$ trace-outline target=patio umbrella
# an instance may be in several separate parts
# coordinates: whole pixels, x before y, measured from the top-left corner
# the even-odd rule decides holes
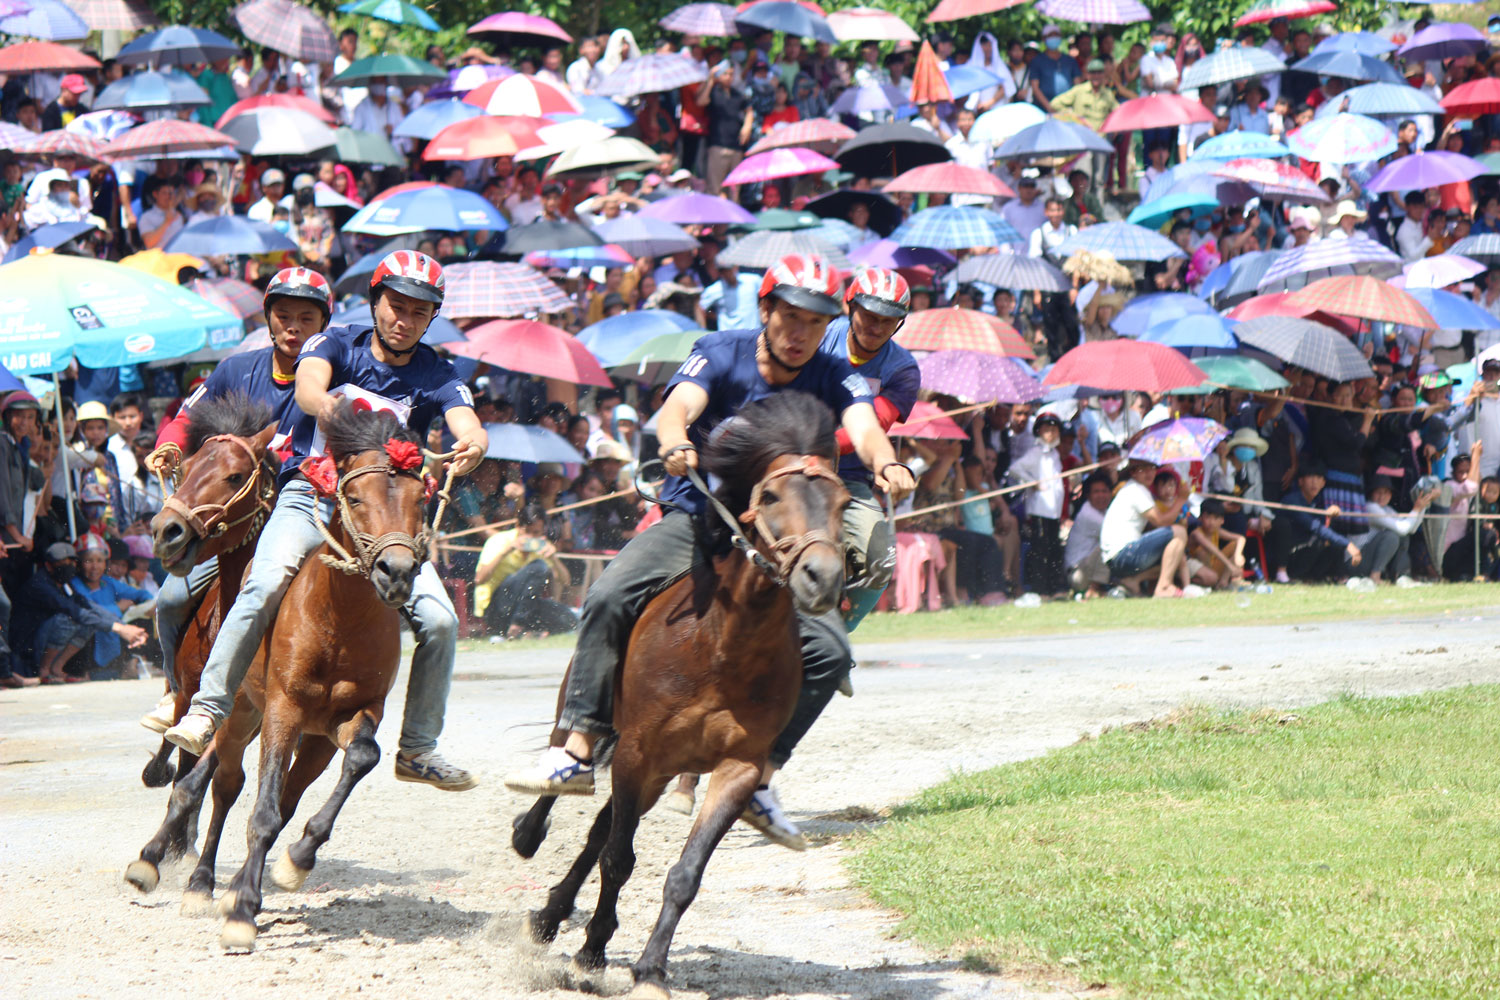
[[[651,384],[657,384],[667,381],[690,355],[697,340],[705,335],[706,331],[690,329],[677,332],[657,335],[631,352],[617,363],[604,366],[616,375]]]
[[[839,41],[826,18],[791,0],[763,0],[737,8],[735,18],[738,23],[800,37],[811,37],[823,42],[834,43]]]
[[[1376,82],[1354,87],[1321,104],[1315,113],[1319,117],[1341,112],[1373,116],[1408,116],[1422,114],[1445,114],[1442,105],[1425,91],[1403,84]]]
[[[1199,144],[1190,154],[1190,160],[1218,160],[1225,161],[1246,158],[1278,158],[1290,155],[1290,151],[1281,143],[1265,134],[1242,131],[1234,131],[1210,138]]]
[[[209,96],[190,75],[169,69],[164,71],[144,71],[130,74],[104,88],[97,96],[93,105],[93,109],[163,109],[179,107],[201,107],[211,103]]]
[[[954,419],[944,414],[940,407],[934,403],[920,400],[914,403],[907,420],[891,426],[887,432],[889,437],[906,437],[922,439],[940,439],[967,440],[970,436]]]
[[[603,176],[629,169],[645,169],[657,164],[657,153],[639,139],[623,136],[613,136],[598,143],[566,150],[553,161],[545,175],[549,177],[564,176],[585,179]]]
[[[1391,65],[1375,56],[1353,51],[1333,51],[1309,55],[1288,68],[1301,72],[1366,82],[1383,82],[1402,85],[1406,82]]]
[[[647,94],[678,90],[682,87],[703,82],[707,77],[707,70],[697,64],[689,57],[680,53],[651,53],[623,61],[607,76],[594,87],[594,93],[604,97],[627,98]]]
[[[812,150],[803,148],[776,148],[744,158],[724,179],[724,185],[729,186],[750,183],[760,183],[781,178],[825,172],[838,167],[838,163]]]
[[[1100,132],[1107,133],[1162,128],[1196,122],[1212,122],[1213,113],[1199,101],[1174,94],[1163,93],[1133,99],[1120,104],[1105,120]]]
[[[783,147],[829,145],[846,142],[857,134],[854,130],[838,122],[823,118],[809,118],[777,128],[753,144],[746,155],[753,155],[770,149]]]
[[[75,40],[86,38],[90,30],[88,24],[70,7],[58,0],[26,0],[29,6],[26,11],[0,18],[0,34],[46,39]]]
[[[321,17],[307,8],[286,0],[249,0],[234,9],[233,16],[242,33],[251,40],[305,62],[333,63],[337,55],[337,46],[331,29]]]
[[[1437,323],[1426,309],[1407,292],[1369,275],[1326,277],[1292,294],[1287,301],[1288,305],[1308,312],[1319,311],[1338,315],[1392,323],[1427,329],[1437,329]]]
[[[63,222],[40,226],[23,236],[7,250],[0,263],[8,263],[28,256],[34,248],[44,248],[52,251],[98,228],[91,222]]]
[[[1327,326],[1306,319],[1284,316],[1264,316],[1242,322],[1236,332],[1242,344],[1251,346],[1297,367],[1336,381],[1347,381],[1371,376],[1373,372],[1368,361],[1348,337]]]
[[[526,463],[556,462],[581,464],[587,461],[564,437],[546,428],[530,424],[510,423],[500,424],[485,424],[487,439],[486,458]]]
[[[1487,268],[1484,264],[1453,252],[1422,258],[1415,262],[1405,265],[1406,289],[1410,292],[1420,288],[1434,288],[1441,289],[1483,274]]]
[[[124,133],[100,149],[101,156],[117,159],[154,159],[168,154],[211,151],[236,144],[229,135],[196,123],[172,119],[163,119],[141,125]]]
[[[116,57],[118,62],[128,65],[152,63],[158,66],[178,66],[207,63],[237,55],[241,46],[217,32],[203,28],[174,25],[139,36],[121,48]]]
[[[45,41],[26,41],[7,45],[0,49],[0,73],[51,72],[62,73],[102,68],[98,61],[74,48]]]
[[[554,40],[569,44],[575,40],[554,21],[544,16],[520,12],[509,11],[490,15],[466,30],[468,35],[492,37],[500,41],[528,47],[551,44]]]
[[[362,58],[353,62],[344,71],[331,78],[330,83],[345,87],[355,87],[368,86],[378,80],[383,80],[390,86],[417,86],[445,79],[445,72],[434,67],[431,63],[404,55],[386,53]]]
[[[870,7],[854,7],[827,14],[827,21],[839,41],[862,41],[867,40],[917,43],[921,39],[916,31],[897,15],[881,9]]]
[[[681,225],[753,224],[755,216],[747,210],[723,197],[693,192],[686,194],[663,198],[649,203],[637,213],[640,217],[657,219]]]
[[[1125,339],[1084,343],[1064,353],[1042,381],[1044,386],[1083,385],[1106,391],[1142,391],[1158,393],[1201,384],[1205,379],[1203,371],[1176,350],[1161,344]]]
[[[1126,303],[1119,311],[1111,325],[1114,330],[1121,335],[1135,337],[1145,333],[1149,328],[1190,316],[1217,316],[1215,310],[1197,297],[1184,293],[1153,293],[1138,296]]]
[[[1128,452],[1130,458],[1161,465],[1185,462],[1197,462],[1205,460],[1219,443],[1230,435],[1228,429],[1216,421],[1207,418],[1179,417],[1154,424],[1144,429],[1139,438]]]
[[[1415,152],[1392,161],[1384,166],[1365,185],[1366,190],[1376,192],[1422,190],[1447,184],[1465,183],[1486,173],[1484,165],[1473,159],[1461,154],[1443,151]]]
[[[1482,261],[1493,261],[1500,260],[1500,234],[1487,233],[1475,236],[1469,236],[1462,239],[1448,249],[1449,254],[1456,254]]]
[[[927,17],[929,24],[980,16],[1018,6],[1026,0],[942,0]]]
[[[204,257],[226,255],[251,255],[298,251],[298,243],[268,224],[237,215],[225,215],[197,222],[183,228],[162,246],[167,253],[185,253]]]
[[[1043,393],[1042,385],[1026,367],[1009,358],[967,350],[951,350],[932,353],[918,361],[923,388],[951,396],[964,403],[1024,403],[1040,399]]]
[[[1148,21],[1151,17],[1150,11],[1137,0],[1040,0],[1036,9],[1051,18],[1085,24],[1128,24]]]
[[[1065,258],[1083,250],[1110,252],[1118,261],[1164,261],[1173,257],[1187,256],[1175,243],[1159,233],[1125,222],[1107,222],[1094,225],[1080,231],[1055,249],[1054,256]]]
[[[622,313],[586,327],[578,333],[577,338],[606,368],[624,364],[640,349],[656,338],[698,329],[694,321],[670,310],[644,309]]]
[[[1235,26],[1267,22],[1280,17],[1290,20],[1335,11],[1337,6],[1329,0],[1255,0],[1247,12],[1239,17],[1235,22]]]
[[[926,268],[935,270],[951,268],[956,262],[954,257],[939,249],[915,247],[903,247],[888,239],[863,244],[849,253],[849,260],[854,263],[890,268]]]
[[[1290,387],[1290,383],[1278,373],[1256,359],[1238,355],[1208,355],[1194,359],[1194,363],[1209,376],[1203,387],[1211,391],[1221,386],[1263,392],[1271,392]]]
[[[1181,351],[1193,349],[1236,349],[1239,345],[1234,333],[1236,323],[1211,312],[1207,314],[1184,316],[1153,325],[1137,338],[1142,342],[1162,344]]]
[[[997,317],[974,310],[955,307],[925,310],[910,314],[896,336],[897,342],[911,351],[961,351],[982,353],[1012,358],[1031,358],[1034,354],[1032,348],[1014,328]]]
[[[999,288],[1060,292],[1072,289],[1071,279],[1059,269],[1043,259],[1017,253],[992,253],[969,256],[958,264],[956,275],[959,284],[979,282]]]
[[[530,75],[516,74],[485,83],[466,94],[463,101],[481,108],[488,114],[542,116],[554,113],[581,114],[584,108],[575,97],[565,88]]]
[[[1286,68],[1285,63],[1269,52],[1259,47],[1238,46],[1208,54],[1182,71],[1179,93],[1191,94],[1206,86],[1214,86],[1283,72]]]
[[[883,123],[861,129],[857,135],[842,146],[834,157],[842,168],[860,177],[894,176],[921,165],[952,160],[952,155],[934,134],[904,123]]]
[[[635,257],[665,257],[677,252],[697,249],[700,241],[679,226],[663,220],[635,215],[623,215],[615,219],[604,222],[594,227],[595,231],[606,243],[620,246]]]
[[[222,115],[214,127],[221,128],[229,121],[243,114],[270,108],[278,108],[305,113],[331,126],[335,125],[338,119],[318,102],[297,95],[272,93],[243,99],[230,106]]]
[[[883,236],[888,236],[902,221],[902,211],[894,201],[879,192],[843,189],[820,196],[807,203],[806,210],[822,218],[846,220],[854,204],[863,204],[869,211],[868,227]]]
[[[449,319],[487,318],[520,316],[530,312],[555,313],[564,311],[571,306],[571,301],[563,290],[536,269],[524,264],[505,262],[478,261],[453,263],[445,267],[446,292],[439,314]]]
[[[719,265],[732,265],[755,270],[767,270],[789,254],[813,254],[823,257],[832,266],[845,271],[852,270],[852,264],[844,252],[820,239],[802,232],[764,231],[752,233],[718,254]]]
[[[1397,50],[1404,59],[1421,61],[1442,60],[1475,54],[1487,48],[1489,43],[1485,35],[1470,25],[1457,22],[1444,22],[1431,25],[1418,32]]]
[[[1340,113],[1317,119],[1287,134],[1285,141],[1291,151],[1305,159],[1320,163],[1349,164],[1377,160],[1396,150],[1397,144],[1395,133],[1379,120],[1360,115]]]
[[[1258,286],[1262,290],[1293,290],[1307,283],[1309,275],[1324,272],[1320,277],[1332,276],[1335,272],[1342,274],[1365,274],[1387,279],[1401,273],[1402,257],[1369,237],[1360,234],[1346,239],[1323,239],[1285,251],[1267,269]]]
[[[1440,328],[1454,330],[1500,330],[1500,319],[1470,299],[1440,289],[1407,287],[1407,293],[1430,313]]]
[[[442,27],[424,10],[404,0],[358,0],[358,2],[346,3],[339,6],[339,12],[361,15],[400,25],[408,25],[435,32]]]
[[[226,121],[221,119],[223,134],[227,135],[238,150],[256,156],[309,156],[317,151],[335,146],[338,140],[335,130],[309,113],[292,108],[270,106],[245,111]]]
[[[1447,113],[1458,117],[1469,118],[1500,112],[1500,78],[1484,77],[1460,85],[1448,92],[1439,102],[1441,106]]]
[[[998,197],[1015,197],[1015,192],[993,174],[987,171],[950,161],[917,167],[903,173],[884,186],[882,190],[888,194],[903,193],[931,193],[964,194]]]
[[[533,320],[496,320],[468,330],[468,341],[447,346],[451,353],[485,362],[510,371],[556,379],[575,384],[611,388],[613,384],[593,355],[574,336],[559,328]]]
[[[691,35],[722,37],[738,35],[740,31],[735,23],[735,10],[731,5],[720,3],[700,2],[688,4],[673,11],[658,21],[659,25],[669,30]]]
[[[874,112],[888,112],[895,113],[910,105],[904,92],[889,83],[880,82],[846,88],[829,106],[828,113],[853,116]]]
[[[393,136],[431,140],[448,126],[484,115],[481,110],[456,98],[448,98],[424,103],[405,117],[393,130]]]
[[[970,135],[972,139],[999,145],[1022,130],[1047,120],[1047,114],[1035,105],[1022,101],[998,105],[978,116]]]
[[[343,227],[343,231],[382,236],[430,230],[449,232],[476,231],[502,232],[510,226],[504,216],[485,198],[467,190],[435,184],[424,188],[404,192],[374,201],[358,211]]]
[[[579,223],[565,220],[556,221],[539,219],[531,223],[511,228],[500,236],[500,253],[517,256],[540,251],[555,251],[581,247],[600,247],[604,242],[594,231]]]
[[[890,235],[893,242],[907,246],[922,246],[943,249],[964,249],[974,247],[996,247],[1021,242],[1022,236],[996,211],[968,206],[942,205],[915,213]]]

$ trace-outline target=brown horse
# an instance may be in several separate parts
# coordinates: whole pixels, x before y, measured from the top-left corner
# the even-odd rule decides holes
[[[673,776],[687,772],[711,774],[704,806],[665,885],[664,904],[647,947],[633,968],[636,998],[665,998],[666,958],[679,919],[696,894],[709,856],[751,799],[776,738],[790,718],[802,683],[797,611],[824,614],[839,599],[843,581],[842,512],[850,497],[834,471],[837,461],[832,414],[820,401],[801,393],[784,392],[747,406],[721,433],[706,457],[706,467],[724,481],[718,494],[738,521],[755,526],[753,559],[731,550],[713,560],[711,569],[684,577],[652,600],[634,627],[616,687],[611,796],[592,824],[583,852],[527,923],[533,940],[551,942],[596,861],[601,873],[600,898],[575,961],[584,970],[604,967],[606,945],[617,926],[616,903],[634,865],[633,837],[641,816],[651,808]],[[530,857],[546,834],[546,816],[556,798],[543,796],[515,825],[513,844],[522,857]]]

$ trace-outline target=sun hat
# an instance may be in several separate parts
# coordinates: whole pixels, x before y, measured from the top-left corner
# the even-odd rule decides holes
[[[1256,457],[1264,456],[1268,449],[1268,442],[1252,428],[1242,426],[1223,443],[1232,451],[1235,447],[1250,447],[1255,450]]]
[[[77,408],[76,419],[78,424],[93,420],[103,420],[107,422],[111,433],[115,432],[119,427],[110,415],[105,404],[99,401],[89,401],[82,404]]]

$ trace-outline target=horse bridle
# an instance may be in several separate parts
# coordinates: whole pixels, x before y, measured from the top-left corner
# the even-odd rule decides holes
[[[389,547],[403,546],[412,549],[419,566],[427,561],[432,534],[432,528],[425,522],[416,536],[400,531],[390,531],[377,536],[357,529],[346,495],[347,484],[361,476],[379,473],[410,476],[422,483],[423,477],[420,467],[403,470],[386,462],[361,467],[342,474],[337,481],[334,496],[340,520],[353,545],[354,554],[344,548],[320,518],[317,523],[326,543],[337,555],[321,554],[321,558],[326,565],[348,574],[369,576],[380,555]]]
[[[163,499],[163,509],[177,514],[202,538],[206,540],[220,536],[250,520],[250,526],[241,540],[226,551],[234,551],[256,537],[273,507],[274,481],[263,475],[267,467],[264,455],[258,452],[243,438],[228,433],[207,438],[203,443],[228,442],[242,450],[251,460],[254,469],[246,481],[227,502],[200,504],[189,508],[175,493]],[[229,510],[253,493],[257,493],[255,505],[245,514],[232,520],[226,520]]]

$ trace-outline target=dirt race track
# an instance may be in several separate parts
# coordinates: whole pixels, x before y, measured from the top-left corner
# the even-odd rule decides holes
[[[570,864],[599,800],[562,799],[549,840],[530,863],[509,850],[510,818],[528,803],[505,790],[499,779],[540,744],[566,652],[487,650],[461,655],[442,749],[481,774],[481,787],[458,795],[394,781],[389,770],[404,673],[379,737],[386,759],[352,796],[303,891],[289,895],[268,885],[257,951],[247,956],[220,952],[217,921],[178,915],[183,867],[167,868],[157,892],[142,897],[120,877],[162,818],[167,792],[143,788],[138,776],[153,738],[134,721],[158,697],[158,682],[114,682],[0,692],[0,996],[13,998],[344,997],[436,998],[579,997],[578,986],[611,995],[629,990],[629,969],[655,920],[664,873],[679,851],[690,821],[660,810],[644,818],[637,840],[639,863],[624,893],[608,971],[596,984],[575,983],[566,960],[582,941],[582,918],[568,925],[548,952],[515,943],[519,921]],[[1341,694],[1394,694],[1500,679],[1495,610],[1440,619],[1090,634],[995,641],[920,642],[859,647],[854,700],[837,699],[779,783],[783,800],[817,845],[799,856],[740,826],[726,838],[677,934],[671,965],[674,996],[701,998],[1049,998],[1073,995],[1066,988],[962,971],[954,956],[928,955],[895,937],[895,918],[869,905],[843,874],[849,834],[886,807],[948,774],[1036,755],[1100,727],[1155,716],[1185,701],[1292,707]],[[221,889],[242,861],[253,768],[245,796],[228,823],[218,874]],[[333,770],[311,789],[272,858],[327,796]],[[598,889],[592,881],[579,896],[584,920]]]

